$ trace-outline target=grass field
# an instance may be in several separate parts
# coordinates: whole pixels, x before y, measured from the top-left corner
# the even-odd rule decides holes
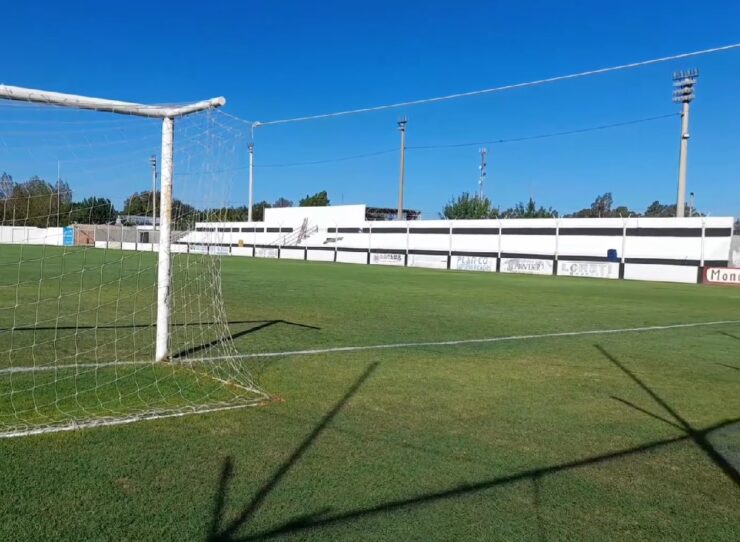
[[[283,399],[267,406],[49,435],[0,440],[0,540],[710,540],[738,540],[740,526],[740,322],[712,326],[536,338],[445,346],[423,346],[244,359],[265,389]],[[305,350],[340,346],[443,341],[740,320],[740,290],[686,285],[388,268],[382,267],[233,258],[223,260],[221,276],[234,345],[243,353]]]

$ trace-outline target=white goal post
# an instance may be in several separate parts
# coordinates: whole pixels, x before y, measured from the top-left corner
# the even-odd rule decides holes
[[[79,109],[90,110],[162,119],[161,157],[162,155],[161,179],[160,238],[158,257],[157,288],[156,345],[155,361],[165,361],[169,356],[170,294],[171,233],[172,213],[172,191],[174,167],[174,119],[186,115],[223,106],[226,98],[220,97],[182,105],[149,105],[68,94],[4,85],[0,85],[0,99],[10,100]]]

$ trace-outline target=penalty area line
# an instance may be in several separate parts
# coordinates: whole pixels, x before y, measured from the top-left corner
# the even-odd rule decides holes
[[[187,363],[216,361],[237,358],[243,359],[300,356],[314,355],[331,353],[389,349],[396,349],[437,346],[452,346],[474,344],[482,344],[513,341],[521,341],[538,339],[595,335],[644,332],[724,325],[740,324],[740,320],[724,320],[719,321],[648,326],[629,328],[604,329],[561,332],[493,337],[487,338],[397,343],[335,347],[277,352],[264,352],[241,354],[234,356],[221,356],[217,357],[189,359]]]
[[[585,330],[492,337],[486,338],[413,342],[332,347],[316,349],[271,352],[261,352],[199,358],[185,358],[167,363],[171,366],[218,362],[239,359],[246,359],[303,356],[359,351],[429,347],[438,347],[533,340],[541,339],[644,332],[740,324],[740,320],[723,320],[718,321],[661,325],[625,328]],[[36,366],[22,366],[0,369],[0,375],[9,374],[70,369],[96,370],[102,368],[129,366],[158,366],[154,361],[122,361],[98,363]]]

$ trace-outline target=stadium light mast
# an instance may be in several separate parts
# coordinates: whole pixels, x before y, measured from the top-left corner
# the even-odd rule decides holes
[[[401,135],[400,158],[399,190],[397,216],[397,220],[403,220],[404,183],[405,169],[405,138],[407,119],[403,118],[397,122],[398,129]]]
[[[153,221],[152,226],[153,231],[156,231],[156,219],[157,215],[156,208],[156,195],[157,173],[157,159],[156,155],[151,155],[150,159],[150,163],[152,171],[152,217]]]
[[[699,74],[697,69],[690,69],[692,70],[673,72],[673,102],[682,104],[681,119],[681,136],[679,160],[678,189],[677,195],[676,212],[676,217],[685,217],[686,193],[687,157],[688,148],[689,130],[689,104],[695,98],[694,87]]]
[[[487,150],[485,147],[480,149],[481,162],[479,167],[480,171],[479,182],[479,199],[483,200],[484,194],[484,187],[486,179],[487,155]]]

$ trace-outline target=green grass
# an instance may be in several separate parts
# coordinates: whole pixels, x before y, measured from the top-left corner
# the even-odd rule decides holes
[[[285,400],[261,407],[113,427],[0,441],[0,540],[626,540],[737,540],[740,536],[740,323],[716,326],[606,335],[590,335],[444,347],[438,346],[245,360],[264,388]],[[505,275],[234,258],[223,260],[222,276],[226,310],[236,347],[243,352],[272,352],[336,346],[446,340],[740,319],[740,292],[736,289],[621,281]],[[116,254],[88,251],[105,271],[109,257],[136,273],[149,265],[145,259],[122,262]],[[140,277],[123,283],[123,296],[150,295]],[[121,335],[118,358],[127,360],[128,350],[150,339]],[[0,284],[13,284],[11,256],[1,247],[9,265],[0,270]],[[89,286],[110,301],[119,296],[90,278]],[[0,306],[6,307],[8,289],[0,289]],[[137,323],[148,324],[150,315],[140,313]],[[115,324],[115,311],[101,310]],[[110,267],[111,278],[123,274]]]

